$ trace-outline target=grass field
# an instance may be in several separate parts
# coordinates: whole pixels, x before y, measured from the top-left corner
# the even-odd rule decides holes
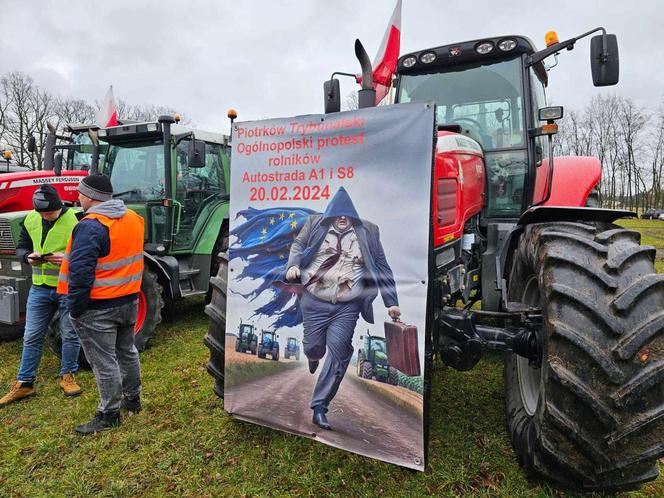
[[[515,460],[507,434],[503,405],[502,367],[499,355],[489,355],[473,372],[461,373],[439,366],[435,369],[431,413],[429,467],[425,473],[414,472],[333,449],[306,439],[231,420],[223,410],[223,403],[212,393],[212,379],[205,370],[208,354],[202,340],[208,324],[200,301],[183,307],[179,322],[161,326],[152,348],[142,354],[144,393],[144,412],[123,420],[122,428],[85,439],[73,434],[73,425],[89,420],[98,401],[92,374],[86,371],[78,377],[86,393],[75,399],[62,398],[57,385],[57,361],[49,352],[45,355],[38,380],[38,396],[0,411],[0,497],[79,496],[154,496],[171,495],[196,497],[277,495],[282,496],[464,496],[543,497],[574,496],[544,484],[526,480]],[[0,384],[9,384],[15,376],[22,344],[15,342],[0,344]],[[644,232],[644,243],[664,247],[664,222],[632,221],[624,224]],[[638,491],[624,496],[643,497],[664,496],[664,476]],[[664,272],[661,259],[658,270]]]

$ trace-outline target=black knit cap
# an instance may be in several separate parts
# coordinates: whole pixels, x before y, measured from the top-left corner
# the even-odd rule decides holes
[[[33,194],[33,203],[34,209],[38,212],[49,212],[56,211],[62,208],[63,205],[56,189],[50,185],[46,184],[42,184]]]
[[[92,174],[83,178],[79,184],[78,191],[82,194],[91,199],[104,202],[112,199],[113,189],[110,179],[106,176],[102,174]]]

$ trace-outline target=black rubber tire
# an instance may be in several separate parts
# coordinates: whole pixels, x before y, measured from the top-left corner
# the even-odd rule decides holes
[[[640,234],[610,224],[548,223],[528,226],[521,237],[510,276],[508,302],[527,302],[534,294],[543,308],[544,324],[541,340],[543,347],[542,368],[532,371],[515,355],[507,355],[505,366],[506,408],[511,438],[520,463],[530,474],[549,479],[567,487],[610,492],[633,489],[658,476],[657,459],[664,454],[664,303],[664,276],[653,273],[654,248],[639,246]],[[529,371],[539,383],[539,388],[521,391],[519,380],[527,378]],[[532,401],[528,410],[528,391]]]
[[[221,256],[217,274],[210,279],[210,287],[212,290],[212,294],[210,302],[205,308],[205,312],[209,318],[209,322],[208,331],[204,339],[204,343],[210,351],[210,358],[207,365],[207,371],[215,380],[213,391],[223,400],[224,394],[224,372],[225,350],[226,317],[227,283],[228,260],[226,254],[222,254]]]
[[[280,360],[279,359],[279,353],[278,349],[272,351],[272,359],[276,361]]]
[[[298,349],[295,355],[295,359],[296,361],[300,361],[300,353],[299,349]]]
[[[60,333],[59,312],[56,312],[50,323],[45,335],[45,340],[48,347],[59,359],[62,357],[62,343]],[[79,369],[90,369],[90,366],[86,358],[82,347],[81,347],[78,358]]]
[[[389,384],[394,385],[398,385],[398,373],[396,369],[392,367],[388,367],[388,378],[387,380]]]
[[[220,265],[228,250],[229,239],[228,224],[226,220],[222,224],[221,231],[213,248],[211,262],[210,275],[213,276],[218,275]],[[205,303],[209,304],[211,300],[213,289],[212,291],[212,286],[209,286],[206,294]]]
[[[22,322],[12,325],[0,324],[0,342],[6,341],[10,341],[15,340],[22,337],[24,333],[24,328],[25,324],[24,319]]]
[[[255,341],[252,341],[250,344],[250,354],[255,355],[257,354],[257,345]]]
[[[136,348],[140,351],[145,350],[148,346],[149,341],[155,336],[157,327],[162,320],[162,310],[164,307],[163,288],[159,282],[157,274],[151,269],[146,266],[143,273],[141,287],[141,292],[144,294],[147,306],[145,319],[140,329],[134,334],[134,341]]]
[[[366,360],[362,362],[361,367],[361,377],[367,379],[372,379],[374,374],[373,369],[372,363]]]

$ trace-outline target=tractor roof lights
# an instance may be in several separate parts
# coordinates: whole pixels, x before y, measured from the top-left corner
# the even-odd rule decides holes
[[[502,40],[498,43],[498,47],[501,51],[506,52],[513,50],[517,45],[517,41],[513,39],[509,38],[507,39]]]
[[[476,53],[480,54],[481,55],[486,55],[493,51],[494,47],[493,43],[488,41],[484,41],[477,44],[475,48]]]
[[[420,61],[425,64],[429,64],[436,60],[436,53],[434,52],[424,52],[420,57]]]
[[[406,58],[402,61],[402,65],[407,68],[410,68],[414,66],[417,62],[417,60],[415,56],[410,56]]]
[[[550,31],[545,34],[545,41],[546,47],[549,47],[560,42],[559,41],[556,31]]]

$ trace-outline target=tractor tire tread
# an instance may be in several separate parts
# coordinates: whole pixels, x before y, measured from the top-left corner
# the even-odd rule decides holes
[[[527,471],[569,487],[610,492],[631,490],[658,476],[657,462],[664,454],[664,328],[664,275],[655,274],[652,249],[638,246],[641,238],[634,232],[606,223],[588,224],[545,223],[530,225],[525,229],[515,256],[509,287],[518,291],[518,281],[530,273],[538,276],[540,289],[545,297],[546,364],[543,368],[539,405],[533,417],[526,414],[519,392],[515,357],[508,354],[505,368],[506,410],[512,441],[520,463]],[[510,294],[509,302],[519,300]]]
[[[226,322],[227,277],[228,261],[226,255],[222,253],[220,257],[217,275],[211,277],[210,282],[211,294],[209,304],[206,305],[205,312],[209,318],[208,331],[203,340],[204,344],[210,351],[210,358],[207,365],[207,371],[215,380],[213,391],[218,396],[223,399],[224,395],[224,370],[225,356]]]

